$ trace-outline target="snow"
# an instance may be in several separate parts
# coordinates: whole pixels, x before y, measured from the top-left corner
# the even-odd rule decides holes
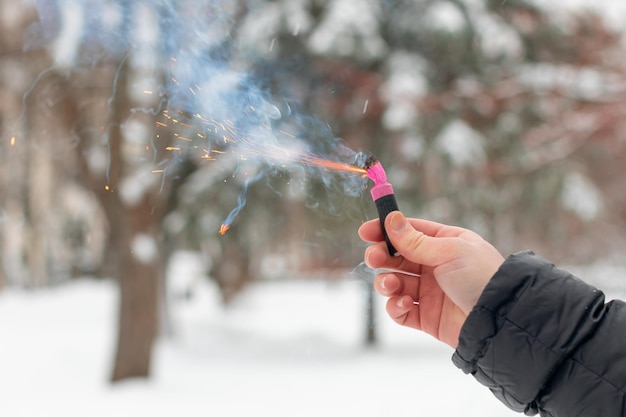
[[[161,179],[159,175],[152,171],[152,166],[149,170],[143,169],[139,169],[123,178],[119,187],[119,191],[121,199],[127,208],[139,204],[155,183]]]
[[[467,124],[460,120],[453,120],[445,127],[435,140],[436,145],[443,153],[448,155],[455,166],[473,166],[485,164],[487,158],[484,149],[484,138]]]
[[[53,53],[56,63],[59,67],[70,67],[74,64],[84,26],[84,19],[82,6],[76,2],[67,0],[62,2],[62,6],[58,8],[61,12],[61,32],[54,42],[53,49]]]
[[[382,94],[388,105],[385,111],[383,122],[387,128],[392,130],[396,129],[399,130],[406,128],[415,123],[415,119],[417,115],[417,110],[413,104],[420,98],[426,95],[428,91],[428,83],[424,74],[427,65],[418,55],[407,53],[395,53],[390,56],[386,65],[387,79],[382,87]]]
[[[338,0],[330,4],[321,22],[311,36],[309,46],[315,53],[343,56],[357,55],[359,59],[367,60],[382,56],[387,49],[387,45],[378,33],[379,23],[378,17],[381,13],[381,6],[377,1],[365,0]]]
[[[604,0],[600,1],[584,0],[568,0],[561,2],[543,2],[535,0],[535,2],[549,10],[553,10],[558,14],[562,8],[569,10],[579,11],[584,10],[590,10],[600,14],[606,18],[610,25],[617,30],[623,30],[626,19],[626,3],[622,0]]]
[[[149,235],[145,234],[138,234],[133,238],[131,246],[134,257],[139,261],[145,264],[151,263],[158,255],[158,248],[156,243],[153,237]]]
[[[383,314],[383,301],[378,298],[379,347],[368,349],[363,346],[363,285],[359,282],[348,280],[332,283],[317,281],[275,281],[253,285],[227,310],[219,306],[217,290],[206,279],[193,282],[193,297],[174,297],[171,307],[174,335],[157,343],[154,359],[154,374],[150,380],[134,380],[114,385],[107,383],[113,355],[117,298],[114,283],[84,278],[59,287],[36,291],[10,289],[0,293],[0,367],[1,415],[12,416],[168,416],[244,416],[257,415],[288,416],[407,416],[424,415],[482,417],[517,415],[493,398],[490,392],[452,365],[450,348],[419,332],[398,326]]]
[[[464,17],[458,7],[450,3],[444,2],[434,4],[428,8],[425,21],[433,27],[442,30],[453,32],[458,32],[465,28],[466,22]]]
[[[561,201],[564,207],[572,211],[584,220],[589,221],[593,220],[601,216],[603,207],[603,199],[600,191],[589,178],[578,172],[571,172],[565,179],[565,183],[561,197]]]

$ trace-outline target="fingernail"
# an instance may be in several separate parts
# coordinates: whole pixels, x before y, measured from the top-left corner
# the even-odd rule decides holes
[[[397,301],[397,307],[399,308],[403,308],[403,297],[400,297]]]
[[[394,231],[398,231],[398,232],[405,228],[407,224],[406,220],[403,214],[399,212],[391,214],[391,216],[392,216],[390,220],[390,226]]]
[[[384,277],[382,280],[381,278],[380,285],[381,289],[385,290],[387,289],[386,287],[386,283],[385,285],[386,280]]]

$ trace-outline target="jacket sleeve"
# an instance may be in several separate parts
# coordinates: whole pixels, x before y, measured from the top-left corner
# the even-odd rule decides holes
[[[622,301],[605,302],[602,292],[530,252],[522,252],[509,257],[490,281],[462,328],[457,349],[452,358],[454,364],[486,386],[509,408],[530,415],[557,417],[587,416],[608,417],[626,416],[625,392],[626,382],[626,310]]]

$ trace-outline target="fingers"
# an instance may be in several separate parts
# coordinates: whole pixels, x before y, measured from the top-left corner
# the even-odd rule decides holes
[[[389,316],[397,323],[419,329],[419,308],[414,302],[419,292],[419,278],[393,273],[383,273],[376,276],[374,286],[378,293],[389,298],[386,305],[386,309]]]
[[[419,292],[420,279],[417,277],[393,273],[383,273],[376,276],[374,283],[375,290],[380,294],[389,298],[386,305],[386,309],[388,314],[396,323],[422,330],[421,329],[419,311],[419,307],[416,303]]]

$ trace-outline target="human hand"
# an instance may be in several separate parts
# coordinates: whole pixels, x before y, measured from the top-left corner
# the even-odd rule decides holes
[[[503,256],[479,235],[469,230],[420,219],[406,219],[401,212],[392,212],[386,217],[385,226],[389,238],[400,256],[390,256],[383,235],[378,219],[366,222],[358,230],[359,235],[364,241],[373,242],[365,251],[365,262],[370,268],[391,270],[377,275],[374,285],[377,292],[389,298],[387,304],[387,312],[396,323],[424,331],[456,349],[461,327],[488,282],[504,261]]]

